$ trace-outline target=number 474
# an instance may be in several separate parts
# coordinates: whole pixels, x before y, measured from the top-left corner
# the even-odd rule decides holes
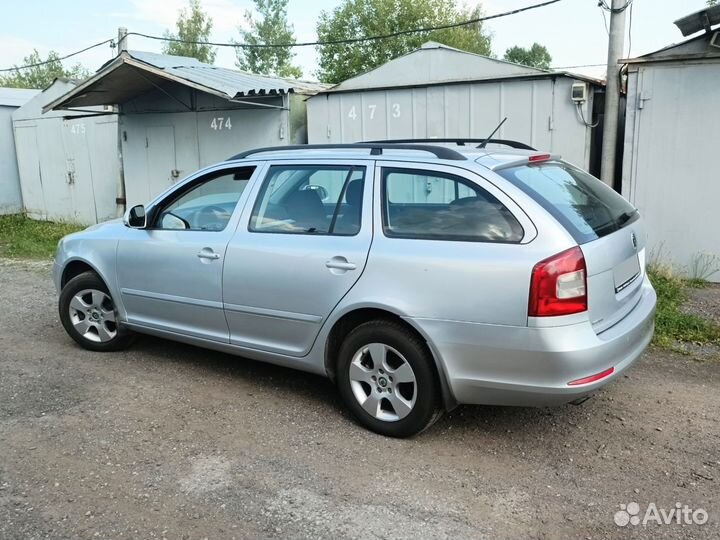
[[[231,118],[229,117],[213,117],[210,124],[211,129],[218,131],[225,129],[230,130],[232,129]]]

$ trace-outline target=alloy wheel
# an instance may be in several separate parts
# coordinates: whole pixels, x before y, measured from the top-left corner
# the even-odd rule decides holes
[[[108,294],[102,291],[94,289],[85,289],[74,295],[69,305],[70,320],[74,328],[83,338],[96,343],[106,343],[117,337],[117,327],[116,316],[112,300]]]
[[[349,366],[349,376],[351,389],[355,398],[364,410],[376,419],[391,422],[403,419],[413,410],[417,397],[417,383],[414,371],[404,356],[394,348],[382,343],[371,343],[359,349],[353,356]]]

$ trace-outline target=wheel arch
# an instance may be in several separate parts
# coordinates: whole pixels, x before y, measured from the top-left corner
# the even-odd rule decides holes
[[[97,275],[107,287],[107,282],[95,266],[83,259],[74,259],[67,262],[63,268],[60,280],[60,291],[72,279],[85,272],[91,271]]]
[[[458,404],[452,393],[444,367],[439,354],[426,334],[408,318],[382,306],[358,306],[346,311],[334,321],[325,341],[324,360],[325,371],[333,383],[336,379],[335,367],[339,350],[343,340],[354,328],[368,321],[381,319],[390,320],[401,325],[419,337],[423,342],[433,358],[435,371],[440,385],[443,404],[447,411],[454,409]]]

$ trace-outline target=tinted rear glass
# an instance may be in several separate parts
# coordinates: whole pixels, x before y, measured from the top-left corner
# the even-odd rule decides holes
[[[591,175],[567,163],[550,161],[538,164],[522,165],[497,171],[502,176],[529,195],[540,204],[563,225],[579,244],[585,243],[614,232],[638,218],[638,212],[632,205],[611,188]]]

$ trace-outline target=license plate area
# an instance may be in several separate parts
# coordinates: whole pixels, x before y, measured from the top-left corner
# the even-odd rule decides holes
[[[616,294],[626,289],[634,283],[640,275],[640,265],[638,255],[636,254],[622,262],[614,267],[613,272],[614,278],[615,292]]]

